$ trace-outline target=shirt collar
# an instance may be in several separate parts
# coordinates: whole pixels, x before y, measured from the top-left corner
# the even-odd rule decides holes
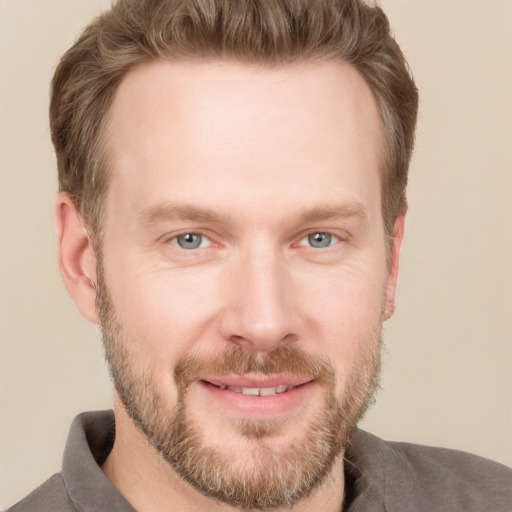
[[[63,458],[62,475],[67,492],[77,509],[86,512],[96,512],[100,510],[108,510],[112,512],[135,512],[135,510],[104,474],[100,466],[107,457],[113,444],[109,440],[115,426],[114,415],[112,411],[98,411],[94,412],[82,413],[74,419],[68,437]]]
[[[112,512],[135,512],[135,510],[104,474],[100,466],[107,458],[112,448],[115,432],[115,420],[113,411],[94,411],[80,414],[73,420],[63,456],[62,475],[66,489],[71,499],[78,509],[87,512],[96,512],[100,510],[108,510]],[[384,491],[386,487],[384,466],[390,455],[388,445],[376,437],[356,428],[346,449],[344,460],[345,474],[345,505],[342,512],[386,512]]]

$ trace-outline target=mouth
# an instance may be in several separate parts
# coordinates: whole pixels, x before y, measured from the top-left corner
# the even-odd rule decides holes
[[[232,391],[236,393],[240,393],[244,395],[259,396],[272,396],[278,394],[284,393],[295,388],[305,384],[293,385],[289,385],[281,384],[276,386],[266,387],[251,387],[231,386],[223,384],[217,385],[211,382],[203,381],[204,382],[220,389]]]
[[[237,411],[252,414],[273,414],[292,409],[299,405],[314,387],[315,378],[280,377],[255,379],[255,378],[236,377],[222,378],[202,378],[198,380],[202,388],[208,391],[209,396],[221,404]]]
[[[274,376],[254,376],[256,377],[244,376],[216,377],[203,377],[199,379],[205,383],[218,388],[248,395],[261,396],[269,396],[282,393],[304,385],[314,380],[314,377],[302,377],[282,375]]]

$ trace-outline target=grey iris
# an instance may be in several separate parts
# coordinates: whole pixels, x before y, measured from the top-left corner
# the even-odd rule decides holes
[[[178,236],[176,240],[179,246],[184,249],[196,249],[200,247],[202,240],[202,235],[192,233],[188,233]]]
[[[317,248],[324,248],[330,246],[332,241],[332,235],[328,233],[318,232],[320,233],[315,233],[308,235],[308,241],[311,246]]]

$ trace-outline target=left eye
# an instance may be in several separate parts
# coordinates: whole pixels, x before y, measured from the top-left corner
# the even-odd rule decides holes
[[[331,233],[325,232],[315,232],[309,234],[300,241],[300,245],[308,245],[314,248],[326,248],[338,242],[339,238],[335,235]]]
[[[184,233],[173,238],[171,241],[172,244],[186,250],[192,250],[202,248],[209,246],[211,242],[206,236],[196,233]]]

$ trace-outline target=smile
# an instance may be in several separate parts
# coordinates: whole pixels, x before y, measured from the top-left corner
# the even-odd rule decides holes
[[[274,387],[242,387],[221,385],[220,384],[219,388],[224,389],[245,395],[260,396],[271,396],[276,394],[283,393],[297,386],[291,386],[281,385]]]
[[[220,380],[214,379],[202,379],[204,383],[208,384],[220,390],[229,391],[243,395],[254,396],[272,396],[286,392],[302,386],[313,379],[305,379],[289,378],[285,380],[288,382],[279,382],[278,378],[270,379],[266,379],[266,382],[258,382],[253,379],[233,378]]]
[[[317,388],[316,381],[312,376],[304,377],[289,375],[259,376],[247,376],[233,375],[231,376],[203,376],[197,379],[201,389],[207,393],[207,404],[215,403],[215,409],[221,406],[220,410],[226,410],[236,414],[248,417],[269,417],[290,412],[305,403]]]

